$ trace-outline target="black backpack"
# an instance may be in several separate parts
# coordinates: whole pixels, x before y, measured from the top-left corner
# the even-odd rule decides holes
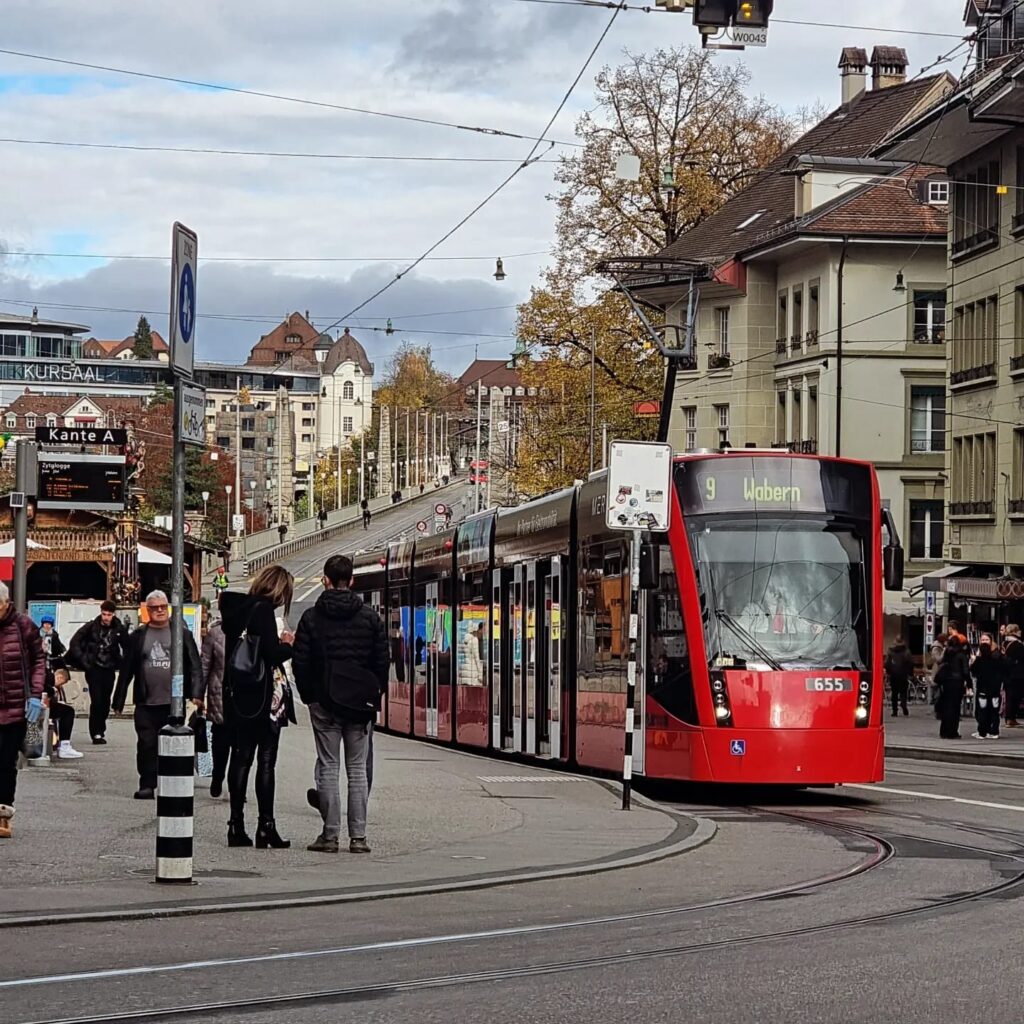
[[[242,632],[235,644],[227,661],[225,680],[236,711],[242,718],[256,718],[263,710],[268,692],[266,664],[261,655],[261,644],[259,636],[249,634],[248,629],[251,613]]]
[[[367,724],[375,720],[379,707],[381,692],[379,681],[374,673],[354,660],[339,662],[329,660],[323,645],[321,651],[324,672],[322,698],[322,705],[333,714],[344,721],[356,724]],[[325,634],[321,628],[320,637]]]

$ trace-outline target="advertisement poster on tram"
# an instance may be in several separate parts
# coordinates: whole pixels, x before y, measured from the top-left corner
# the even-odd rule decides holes
[[[457,677],[459,685],[480,686],[485,685],[484,672],[484,657],[486,646],[487,609],[479,606],[464,606],[460,611],[461,616],[457,628]]]

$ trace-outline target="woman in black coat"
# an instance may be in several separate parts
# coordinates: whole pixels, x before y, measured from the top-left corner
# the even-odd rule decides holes
[[[935,678],[935,683],[939,688],[939,695],[936,704],[936,712],[940,720],[940,738],[951,739],[961,739],[959,731],[961,708],[968,679],[967,663],[964,650],[958,638],[951,635]]]
[[[286,848],[291,845],[278,834],[274,817],[275,771],[281,728],[295,719],[290,690],[284,676],[282,665],[291,658],[293,634],[288,631],[278,632],[276,610],[281,607],[287,616],[293,595],[293,576],[281,566],[268,566],[256,576],[247,595],[225,592],[220,601],[226,656],[224,679],[224,719],[232,741],[228,781],[231,809],[228,831],[228,846],[253,846],[253,840],[245,832],[244,811],[252,762],[258,760],[255,784],[259,816],[255,845],[260,848]],[[251,679],[240,678],[233,665],[236,650],[243,633],[258,642],[262,678],[256,686]]]

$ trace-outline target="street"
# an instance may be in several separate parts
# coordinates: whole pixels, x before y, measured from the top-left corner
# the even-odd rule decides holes
[[[472,892],[232,914],[4,929],[4,945],[19,952],[2,965],[0,1020],[15,1022],[160,1019],[300,1022],[358,1018],[369,1021],[505,1020],[670,1020],[698,1005],[705,1020],[922,1021],[962,1019],[982,1005],[979,1021],[1019,1020],[1018,986],[996,982],[980,990],[974,978],[1014,978],[1016,905],[1024,868],[1020,838],[1024,780],[1014,770],[896,762],[883,786],[804,792],[723,792],[660,786],[656,799],[665,807],[715,822],[714,839],[677,857],[643,866],[547,883],[495,884]],[[375,807],[380,831],[389,830],[386,799]],[[289,855],[261,854],[263,865],[269,857],[287,874]],[[432,748],[397,740],[410,755]],[[377,864],[380,884],[387,885],[388,866]],[[934,796],[960,797],[955,808]],[[49,908],[60,910],[59,884]]]

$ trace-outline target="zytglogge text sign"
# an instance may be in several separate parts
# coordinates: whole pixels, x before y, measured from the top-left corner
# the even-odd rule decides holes
[[[172,265],[170,319],[170,339],[171,363],[175,373],[190,377],[193,371],[195,344],[197,259],[198,245],[197,235],[182,224],[175,222],[172,235]]]

